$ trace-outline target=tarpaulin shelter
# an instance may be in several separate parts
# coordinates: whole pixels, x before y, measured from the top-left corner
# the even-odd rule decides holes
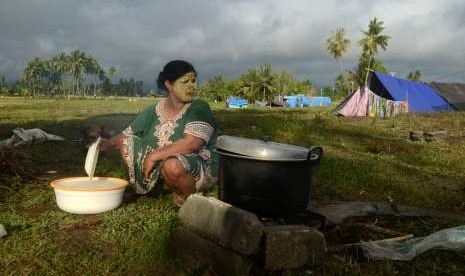
[[[288,107],[303,107],[330,106],[331,104],[331,99],[328,97],[311,97],[300,94],[298,95],[283,96],[284,100],[288,103]]]
[[[377,95],[365,86],[364,88],[359,88],[342,102],[333,112],[335,114],[347,117],[359,116],[382,117],[390,117],[400,113],[404,113],[408,112],[408,104],[404,101],[394,101],[383,98]]]
[[[304,95],[285,95],[287,96],[283,96],[284,100],[288,103],[288,107],[303,107],[304,97]]]
[[[333,112],[334,114],[341,115],[346,117],[361,116],[367,116],[368,97],[369,89],[365,87],[360,89],[360,86],[357,90],[350,95],[342,102],[337,106]]]
[[[229,108],[244,108],[248,106],[248,103],[246,99],[242,99],[233,97],[228,97],[226,101],[226,107]]]
[[[427,84],[398,78],[382,73],[371,71],[370,78],[369,87],[371,91],[384,98],[395,101],[404,101],[408,102],[409,112],[432,112],[454,110],[454,107],[450,105],[447,101],[431,88]]]
[[[432,82],[428,85],[436,91],[451,104],[454,108],[458,110],[465,111],[465,84],[459,83],[448,83]]]
[[[455,110],[455,108],[436,92],[426,84],[397,78],[389,75],[377,72],[371,71],[370,75],[368,88],[359,89],[347,97],[332,113],[344,116],[373,116],[388,117],[398,113],[411,112],[435,112],[440,111]]]
[[[316,97],[305,97],[304,100],[303,105],[306,106],[312,107],[323,106],[330,106],[331,104],[332,103],[330,98],[328,97],[318,97],[314,96]]]

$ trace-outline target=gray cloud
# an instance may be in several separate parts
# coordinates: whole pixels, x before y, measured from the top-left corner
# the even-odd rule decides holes
[[[189,1],[174,0],[168,1],[137,0],[133,1],[63,0],[2,0],[0,12],[0,73],[12,81],[17,78],[27,62],[34,57],[49,58],[61,51],[68,52],[77,48],[93,55],[106,67],[116,65],[120,71],[120,76],[143,80],[147,86],[153,86],[155,77],[163,64],[172,59],[186,59],[192,61],[203,79],[222,74],[231,80],[251,67],[270,64],[276,69],[286,69],[294,73],[300,80],[311,79],[320,86],[330,84],[339,72],[337,64],[325,51],[325,40],[337,27],[344,27],[352,43],[351,51],[344,57],[345,68],[355,68],[360,49],[355,42],[361,38],[361,30],[366,28],[370,19],[376,17],[385,22],[385,34],[392,36],[387,51],[380,50],[378,56],[386,66],[400,76],[404,76],[411,70],[421,70],[425,80],[452,81],[465,82],[465,52],[462,45],[465,40],[465,2],[458,0],[439,1],[423,0],[338,1],[334,0],[318,1],[299,0],[277,1],[256,0],[252,1],[209,1],[205,0]]]

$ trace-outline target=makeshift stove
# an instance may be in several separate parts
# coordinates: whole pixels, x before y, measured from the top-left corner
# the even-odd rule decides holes
[[[203,263],[208,266],[212,266],[218,275],[248,275],[252,266],[268,270],[294,269],[321,263],[326,253],[326,244],[324,236],[319,230],[325,226],[325,217],[306,210],[310,200],[311,176],[312,168],[317,165],[322,155],[322,148],[318,146],[308,148],[271,142],[266,139],[258,140],[229,136],[220,136],[217,141],[217,151],[219,158],[218,180],[219,184],[219,199],[194,195],[190,196],[180,210],[179,214],[182,224],[174,233],[172,241],[174,253],[179,256],[185,256],[184,260],[193,258],[192,263]]]
[[[179,214],[181,224],[173,233],[170,244],[171,253],[183,259],[186,265],[211,267],[219,275],[248,275],[253,270],[273,270],[294,269],[321,264],[326,254],[327,249],[324,236],[318,229],[324,225],[324,217],[308,212],[292,216],[280,217],[261,217],[212,197],[205,197],[198,195],[191,195],[180,209]]]

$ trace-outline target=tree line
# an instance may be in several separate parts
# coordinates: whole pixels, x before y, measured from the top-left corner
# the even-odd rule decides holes
[[[276,96],[298,94],[314,95],[317,93],[312,81],[308,79],[303,81],[297,81],[292,73],[286,70],[277,71],[273,71],[272,66],[266,64],[255,68],[251,68],[245,73],[233,80],[229,81],[225,80],[221,75],[214,76],[209,80],[201,82],[198,89],[198,93],[199,97],[208,100],[221,102],[226,100],[229,96],[238,97],[246,99],[251,103],[255,101],[273,101]]]
[[[126,79],[120,78],[118,83],[113,83],[112,79],[118,74],[118,70],[114,65],[105,70],[95,57],[77,49],[68,55],[62,52],[47,60],[36,57],[29,61],[23,70],[20,78],[14,85],[8,86],[2,76],[0,80],[0,94],[9,95],[31,96],[35,97],[40,96],[66,97],[69,98],[95,96],[137,96],[143,94],[143,82],[132,79]]]

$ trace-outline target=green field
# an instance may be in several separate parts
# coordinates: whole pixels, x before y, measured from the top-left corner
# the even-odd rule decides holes
[[[56,207],[53,191],[47,184],[54,179],[72,176],[84,176],[84,161],[86,150],[80,141],[82,128],[91,124],[99,124],[115,131],[121,131],[154,98],[134,99],[79,100],[0,98],[0,140],[9,138],[14,128],[40,128],[47,132],[65,137],[67,141],[38,144],[0,153],[0,223],[5,226],[9,235],[0,239],[0,275],[205,275],[203,271],[185,267],[180,261],[166,253],[167,238],[177,222],[177,210],[169,194],[160,193],[155,196],[134,197],[128,192],[122,207],[102,215],[84,216],[66,214]],[[213,105],[215,116],[220,126],[220,134],[257,138],[267,135],[274,141],[305,146],[320,144],[324,149],[324,156],[313,174],[312,191],[313,204],[320,205],[334,201],[386,201],[391,199],[398,203],[454,211],[465,211],[465,112],[426,114],[405,114],[391,119],[369,118],[343,118],[332,115],[330,108],[302,108],[290,109],[274,108],[227,110],[218,105]],[[282,272],[285,275],[331,275],[465,275],[465,253],[435,250],[423,254],[409,262],[377,261],[367,260],[351,254],[329,254],[325,265],[294,272]],[[426,218],[373,217],[360,220],[366,223],[376,223],[394,230],[419,236],[426,235],[444,228],[465,224],[460,221]],[[113,151],[99,159],[96,175],[128,178],[117,153]],[[444,140],[431,142],[413,142],[408,139],[411,130],[426,131],[444,130],[448,134]]]

